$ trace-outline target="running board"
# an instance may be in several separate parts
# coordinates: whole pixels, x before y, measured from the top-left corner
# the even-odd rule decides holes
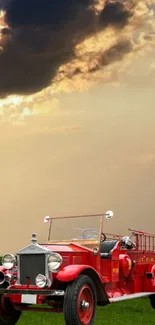
[[[155,292],[143,292],[139,293],[131,294],[126,294],[122,296],[120,296],[109,298],[109,302],[111,303],[123,301],[131,299],[134,299],[143,297],[155,294]]]

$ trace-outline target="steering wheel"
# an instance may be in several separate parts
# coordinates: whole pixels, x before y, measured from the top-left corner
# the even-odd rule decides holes
[[[107,241],[106,240],[106,236],[102,231],[101,236],[101,242]]]
[[[83,230],[82,229],[81,235],[83,239],[88,239],[97,238],[97,234],[95,235],[92,233],[94,232],[98,233],[98,230],[96,229],[91,228],[87,228]]]
[[[81,235],[83,239],[91,239],[98,238],[99,232],[99,230],[98,229],[88,228],[86,229],[84,229],[81,234]],[[101,235],[101,242],[105,241],[106,240],[106,236],[103,232]],[[93,235],[93,231],[94,232],[98,233],[95,235]]]

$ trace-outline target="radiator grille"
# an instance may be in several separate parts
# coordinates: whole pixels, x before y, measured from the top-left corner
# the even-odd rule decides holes
[[[30,283],[31,285],[35,285],[35,279],[38,274],[41,274],[46,275],[46,271],[45,267],[46,263],[46,259],[45,261],[46,255],[44,254],[24,254],[19,256],[19,269],[20,277],[19,281],[21,285],[26,285],[27,283],[27,277],[30,277]]]

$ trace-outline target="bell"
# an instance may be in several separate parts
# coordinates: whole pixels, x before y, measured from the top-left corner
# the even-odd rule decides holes
[[[32,237],[31,242],[34,244],[38,243],[37,242],[37,234],[36,233],[32,233]]]

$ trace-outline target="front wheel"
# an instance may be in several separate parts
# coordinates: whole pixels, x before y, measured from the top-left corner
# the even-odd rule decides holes
[[[89,277],[85,275],[80,275],[76,280],[68,285],[67,288],[64,300],[64,307],[63,305],[64,313],[64,317],[66,325],[93,325],[95,316],[97,300],[97,296],[95,287],[93,282],[90,277]]]
[[[9,298],[4,298],[3,294],[1,297],[0,295],[0,325],[15,325],[18,321],[20,317],[21,313],[21,311],[16,310],[11,302]]]

